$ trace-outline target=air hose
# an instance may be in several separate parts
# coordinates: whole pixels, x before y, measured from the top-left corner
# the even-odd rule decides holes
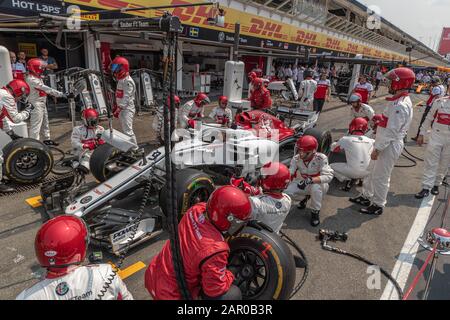
[[[305,264],[303,276],[302,277],[298,284],[295,286],[291,295],[289,298],[292,299],[300,290],[304,285],[306,281],[309,274],[309,266],[307,258],[304,252],[291,238],[281,231],[280,230],[280,234],[283,239],[299,253],[300,256],[303,260]]]
[[[335,253],[347,256],[355,259],[362,262],[370,266],[375,266],[379,267],[380,272],[390,281],[391,281],[395,288],[398,293],[399,300],[403,300],[403,291],[398,283],[386,270],[362,256],[358,254],[352,253],[336,247],[330,246],[327,241],[339,241],[346,242],[348,235],[345,233],[341,233],[334,231],[332,231],[321,229],[318,237],[321,241],[322,249]]]
[[[411,153],[405,148],[404,147],[403,153],[400,155],[402,156],[411,162],[413,164],[407,165],[395,165],[396,168],[411,168],[417,166],[417,161],[419,161],[423,162],[424,160],[416,156]]]

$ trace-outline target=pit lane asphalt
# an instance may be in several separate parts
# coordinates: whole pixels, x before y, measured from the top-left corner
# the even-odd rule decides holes
[[[396,168],[392,176],[387,208],[381,217],[370,217],[359,214],[358,207],[347,201],[349,197],[358,194],[355,190],[349,193],[339,190],[340,185],[334,180],[325,198],[321,215],[322,223],[320,227],[349,233],[348,243],[337,243],[336,246],[362,255],[391,272],[393,268],[418,211],[421,201],[415,199],[413,195],[419,191],[423,167],[423,163],[419,162],[415,168]],[[383,278],[378,289],[367,289],[367,281],[369,276],[366,265],[350,258],[322,250],[316,238],[318,229],[309,226],[309,209],[302,213],[294,206],[286,221],[287,227],[284,231],[297,242],[306,253],[310,266],[310,275],[304,287],[294,298],[299,299],[329,299],[333,300],[380,299],[387,281]],[[19,292],[35,283],[43,271],[38,265],[34,255],[34,236],[41,223],[42,208],[32,209],[24,200],[39,194],[39,189],[29,191],[8,197],[0,197],[0,299],[14,299]],[[348,106],[337,107],[342,104],[336,101],[320,117],[318,128],[331,130],[335,141],[345,133],[350,118]],[[142,260],[146,265],[161,248],[167,238],[167,234],[162,234],[155,239],[131,250],[123,265],[122,269]],[[439,259],[434,280],[432,281],[430,299],[450,299],[450,277],[448,271],[450,267],[445,257]],[[136,299],[150,299],[149,295],[144,287],[144,268],[124,281]],[[53,137],[60,137],[61,147],[68,150],[70,144],[68,131],[71,123],[66,120],[61,126],[61,120],[56,118],[51,120]],[[149,116],[144,115],[136,118],[136,130],[139,142],[151,140]],[[425,259],[427,252],[418,252],[408,281],[407,288]],[[410,131],[410,137],[416,132],[423,108],[415,107],[414,122]],[[408,141],[406,148],[416,156],[423,157],[425,150]],[[421,297],[425,283],[423,276],[413,295],[413,300]],[[379,99],[372,103],[378,113],[383,109],[385,99]],[[423,95],[412,95],[414,105],[427,98]],[[437,226],[443,205],[430,225]],[[444,197],[443,191],[434,204],[433,211]],[[113,257],[105,254],[104,261],[115,261]],[[407,160],[401,159],[398,164],[410,164]]]

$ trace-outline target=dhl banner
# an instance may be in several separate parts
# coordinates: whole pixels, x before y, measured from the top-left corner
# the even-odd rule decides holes
[[[181,22],[186,25],[226,32],[234,32],[235,22],[241,23],[241,34],[244,35],[258,38],[314,47],[353,54],[362,54],[366,57],[375,58],[388,61],[395,60],[397,61],[408,60],[407,56],[398,54],[390,51],[385,51],[366,46],[349,41],[329,36],[325,34],[299,28],[294,26],[247,13],[234,9],[225,7],[225,25],[223,28],[207,24],[207,18],[211,16],[211,10],[215,10],[210,6],[201,6],[197,7],[181,7],[166,10],[180,18]],[[129,8],[135,8],[149,6],[176,5],[198,3],[200,0],[154,0],[150,1],[146,0],[66,0],[66,2],[79,5],[85,7],[92,7],[106,9]],[[127,14],[148,17],[157,17],[162,15],[166,9],[162,10],[131,11]]]

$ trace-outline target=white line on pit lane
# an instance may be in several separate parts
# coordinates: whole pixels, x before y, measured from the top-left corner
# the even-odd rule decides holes
[[[391,275],[398,283],[404,292],[404,290],[410,273],[419,247],[418,239],[423,233],[428,221],[436,197],[434,196],[430,197],[424,198],[422,202],[412,226],[397,260]],[[380,299],[381,300],[398,300],[399,298],[397,292],[392,284],[389,280]]]

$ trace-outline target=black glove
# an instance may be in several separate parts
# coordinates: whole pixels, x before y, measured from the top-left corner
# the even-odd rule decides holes
[[[9,137],[13,140],[21,139],[22,137],[16,134],[15,133],[13,130],[10,130],[5,133],[9,136],[11,136]]]
[[[305,190],[306,187],[312,184],[313,184],[313,180],[309,177],[308,178],[299,182],[298,185],[297,185],[300,190]]]
[[[34,110],[35,107],[30,103],[28,103],[25,107],[24,111],[28,112],[30,114],[32,110]]]

